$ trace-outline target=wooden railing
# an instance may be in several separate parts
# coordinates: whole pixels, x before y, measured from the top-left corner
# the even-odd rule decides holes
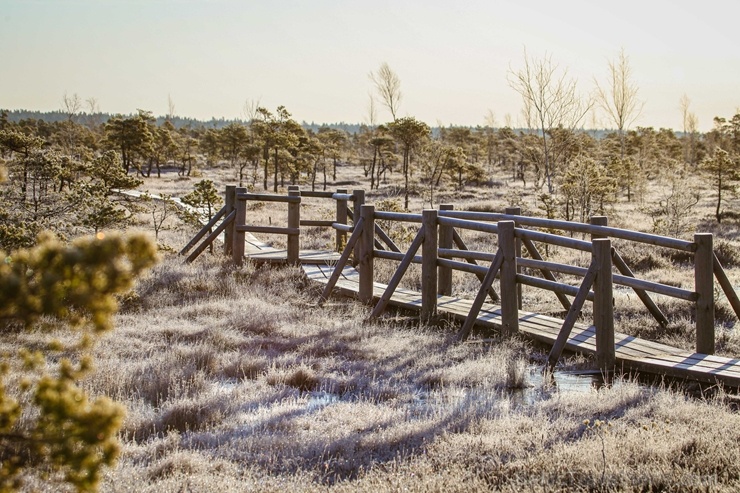
[[[179,254],[184,255],[197,245],[199,246],[187,257],[187,262],[193,262],[222,232],[224,236],[224,253],[232,257],[235,264],[242,265],[245,254],[245,233],[257,233],[287,236],[287,263],[298,263],[300,252],[300,237],[301,227],[327,227],[336,230],[335,247],[337,251],[341,251],[346,243],[347,234],[351,232],[359,217],[360,206],[364,203],[364,190],[354,190],[350,195],[346,189],[339,189],[335,192],[323,191],[302,191],[296,186],[289,186],[287,195],[249,193],[246,189],[227,185],[225,195],[225,206],[199,232],[182,250]],[[248,223],[248,201],[258,202],[287,203],[287,226],[261,226]],[[317,220],[301,219],[301,204],[303,198],[320,198],[334,200],[336,204],[336,216],[334,220]],[[222,220],[216,230],[212,228]],[[353,209],[348,206],[351,201]]]
[[[503,214],[456,211],[449,205],[417,214],[376,211],[373,205],[364,205],[356,228],[322,295],[322,301],[328,298],[350,256],[349,249],[356,250],[359,275],[359,299],[367,303],[373,302],[374,258],[398,261],[399,265],[369,317],[374,318],[383,312],[410,264],[421,264],[421,318],[428,321],[436,316],[438,296],[452,294],[452,271],[472,273],[481,280],[481,286],[459,334],[461,340],[467,337],[486,298],[490,297],[500,304],[502,333],[511,334],[517,332],[522,301],[521,287],[525,286],[552,291],[568,312],[549,356],[550,367],[557,362],[585,302],[592,301],[598,364],[603,369],[613,368],[615,358],[613,285],[631,287],[659,324],[666,325],[668,320],[652,299],[649,292],[694,303],[696,313],[696,352],[714,354],[714,276],[740,318],[740,302],[713,250],[711,233],[696,233],[693,242],[607,226],[607,217],[593,217],[591,224],[575,223],[523,216],[513,207]],[[637,278],[612,243],[613,238],[692,253],[694,258],[694,290],[690,290]],[[418,232],[405,253],[375,248],[375,220],[419,223]],[[589,253],[591,257],[589,268],[545,261],[535,244],[552,245]],[[497,251],[470,251],[457,230],[477,231],[496,235]],[[530,229],[526,226],[590,235],[587,240]],[[557,281],[556,273],[581,277],[581,285],[575,286]],[[541,277],[521,273],[523,267],[540,271]],[[495,277],[499,279],[499,293],[492,286]],[[490,262],[489,267],[478,265],[479,260]],[[528,257],[522,257],[522,250],[526,250]]]
[[[551,367],[558,361],[586,301],[592,302],[598,365],[603,369],[613,368],[615,359],[613,286],[618,285],[632,289],[658,324],[665,326],[669,320],[651,297],[651,293],[692,303],[695,308],[696,352],[713,355],[715,343],[714,311],[715,277],[735,313],[740,317],[740,300],[713,250],[713,236],[708,233],[697,233],[691,241],[610,227],[605,216],[594,216],[589,224],[522,216],[518,208],[509,208],[503,213],[456,211],[452,205],[442,205],[439,210],[427,209],[420,214],[376,211],[374,205],[364,205],[364,191],[308,192],[291,186],[287,196],[248,193],[244,188],[227,187],[225,205],[180,253],[185,254],[207,236],[187,259],[192,262],[222,231],[225,237],[224,250],[239,265],[245,260],[245,233],[287,234],[287,262],[299,262],[301,227],[326,227],[336,230],[335,248],[342,253],[322,294],[321,302],[328,298],[346,265],[350,262],[359,270],[358,298],[369,304],[374,301],[375,259],[388,259],[399,263],[370,315],[374,319],[382,314],[411,263],[421,264],[421,320],[433,320],[437,315],[438,296],[453,295],[453,271],[474,274],[481,284],[458,335],[461,340],[468,336],[487,297],[500,307],[502,333],[511,335],[518,330],[523,286],[553,292],[566,314],[548,359]],[[691,290],[638,278],[615,247],[614,240],[640,243],[693,254],[695,287]],[[287,203],[287,226],[256,226],[248,222],[248,201]],[[308,197],[336,200],[336,214],[333,220],[300,219],[301,200]],[[551,245],[590,254],[589,267],[546,261],[537,245]],[[404,252],[379,225],[377,221],[413,223],[416,227],[416,235]],[[496,238],[496,249],[472,250],[463,239],[463,231],[476,231]],[[558,275],[574,276],[580,283],[573,285],[558,280]],[[494,279],[499,279],[498,291],[494,287]],[[584,235],[584,239],[573,238],[574,234]]]

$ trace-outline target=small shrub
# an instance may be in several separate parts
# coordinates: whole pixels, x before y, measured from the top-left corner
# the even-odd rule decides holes
[[[291,374],[286,377],[284,381],[286,385],[296,388],[303,392],[315,390],[319,384],[319,379],[313,370],[309,368],[301,366],[293,371]]]
[[[470,204],[466,209],[473,212],[479,212],[494,213],[499,212],[492,202],[481,202],[477,203]]]
[[[248,379],[253,380],[266,373],[268,367],[266,362],[262,360],[257,360],[253,357],[241,358],[230,362],[221,369],[221,375],[226,378],[241,379]]]
[[[740,249],[725,240],[719,240],[714,243],[714,252],[722,266],[726,268],[731,268],[740,266]]]
[[[179,401],[169,405],[167,407],[161,415],[156,427],[157,431],[169,431],[176,430],[182,432],[203,430],[219,421],[222,414],[220,407],[216,403],[204,402],[188,399],[183,401]]]
[[[618,250],[620,255],[633,272],[644,272],[660,268],[669,267],[669,261],[654,248],[646,245],[629,244]]]

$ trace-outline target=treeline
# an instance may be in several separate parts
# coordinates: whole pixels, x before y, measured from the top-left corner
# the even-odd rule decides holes
[[[19,123],[25,120],[41,120],[47,123],[56,123],[70,119],[83,124],[90,122],[99,124],[103,124],[115,116],[122,116],[99,112],[83,112],[72,114],[62,110],[44,112],[40,111],[0,109],[0,113],[5,113],[8,121],[14,123]],[[247,123],[241,119],[212,118],[208,120],[201,120],[192,118],[174,115],[170,116],[155,116],[155,123],[159,126],[168,120],[176,129],[187,128],[191,129],[198,128],[207,128],[220,129],[232,123]],[[305,130],[315,131],[323,127],[335,128],[351,134],[360,132],[364,125],[357,123],[347,123],[343,122],[333,123],[319,123],[302,121],[301,125]],[[134,113],[124,116],[135,116]]]
[[[728,119],[716,117],[714,128],[705,134],[695,131],[678,134],[669,129],[646,127],[600,134],[554,126],[541,132],[487,127],[447,127],[434,130],[414,117],[395,118],[392,122],[375,126],[361,125],[356,133],[325,126],[308,129],[294,120],[285,106],[272,111],[256,107],[250,122],[232,121],[219,128],[197,125],[176,126],[170,119],[158,120],[149,112],[140,110],[136,115],[113,115],[105,121],[82,114],[68,114],[58,121],[30,118],[13,121],[8,112],[0,112],[0,156],[5,161],[9,178],[0,191],[0,246],[27,245],[34,234],[44,228],[61,229],[60,224],[69,224],[76,232],[110,227],[132,215],[132,209],[113,190],[137,187],[143,177],[160,176],[165,169],[190,177],[196,169],[218,166],[233,168],[236,184],[275,192],[289,183],[325,189],[330,181],[335,182],[339,163],[361,167],[369,188],[375,190],[397,173],[403,186],[404,206],[408,208],[410,195],[421,196],[426,204],[435,205],[435,192],[441,188],[489,184],[493,172],[505,172],[511,180],[537,191],[538,205],[547,216],[581,221],[619,201],[642,201],[650,184],[660,182],[676,192],[650,213],[664,233],[680,233],[667,217],[667,210],[688,209],[698,200],[692,182],[701,171],[717,191],[716,219],[722,221],[721,203],[740,177],[740,113]]]

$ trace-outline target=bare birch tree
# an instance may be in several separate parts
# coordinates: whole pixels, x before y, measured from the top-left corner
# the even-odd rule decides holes
[[[690,111],[690,100],[685,93],[680,99],[679,104],[682,115],[683,130],[684,136],[684,161],[695,166],[697,160],[696,151],[698,136],[698,119],[695,113]]]
[[[394,121],[397,119],[397,115],[402,94],[400,88],[400,80],[396,73],[391,69],[387,62],[383,62],[376,72],[370,72],[369,76],[377,91],[380,100],[389,110]]]
[[[623,161],[625,155],[625,140],[624,132],[639,116],[644,105],[638,98],[639,87],[632,81],[632,73],[628,58],[622,48],[617,59],[609,62],[609,71],[607,84],[603,86],[596,81],[596,102],[606,113],[617,129],[620,142],[620,157]]]
[[[369,98],[367,110],[368,125],[372,128],[375,128],[377,124],[377,110],[374,96],[370,93],[368,93]]]
[[[170,94],[168,94],[168,104],[167,119],[171,122],[175,115],[175,104]]]
[[[524,105],[524,115],[530,128],[536,129],[541,139],[544,180],[547,184],[549,194],[553,192],[554,163],[551,154],[549,133],[553,128],[561,127],[571,130],[575,130],[593,105],[590,99],[584,99],[578,94],[576,80],[568,78],[567,70],[560,71],[558,67],[547,53],[543,59],[530,58],[525,48],[524,55],[524,67],[516,71],[510,68],[507,78],[510,86],[521,95]]]

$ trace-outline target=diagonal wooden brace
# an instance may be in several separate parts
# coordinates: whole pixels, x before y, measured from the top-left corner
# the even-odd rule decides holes
[[[499,248],[482,282],[482,284],[462,327],[459,332],[457,338],[460,341],[467,339],[477,319],[479,313],[486,298],[488,291],[502,266],[503,262],[503,253]]]

